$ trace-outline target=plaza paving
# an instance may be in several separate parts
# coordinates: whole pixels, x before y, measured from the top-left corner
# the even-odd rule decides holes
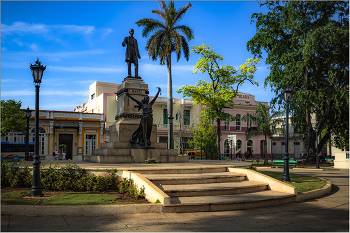
[[[212,212],[178,213],[120,214],[116,214],[108,216],[92,217],[84,216],[80,217],[66,216],[48,216],[44,217],[34,216],[24,216],[2,215],[1,224],[1,231],[22,232],[45,232],[49,231],[80,232],[94,231],[131,232],[173,232],[177,231],[188,232],[192,231],[219,232],[281,232],[338,231],[349,232],[349,169],[333,170],[310,170],[290,169],[290,173],[295,173],[320,177],[328,180],[334,185],[331,193],[321,198],[275,206],[260,208],[234,211]],[[93,169],[99,167],[100,170],[114,167],[114,166],[103,164],[93,164],[81,162],[77,162],[79,166]],[[167,164],[171,166],[209,166],[209,161],[192,161],[187,164]],[[138,166],[144,167],[144,164],[123,164],[123,167]],[[274,168],[262,168],[258,170],[282,171],[282,169]],[[217,165],[223,165],[229,161],[217,161]],[[156,165],[167,166],[166,164],[158,164]]]

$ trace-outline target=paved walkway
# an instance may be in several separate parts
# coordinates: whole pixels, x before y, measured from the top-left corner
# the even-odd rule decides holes
[[[321,177],[331,181],[333,185],[333,189],[331,193],[326,196],[316,199],[276,206],[235,211],[183,213],[131,214],[105,216],[97,217],[70,217],[66,216],[54,217],[39,217],[2,215],[1,222],[1,231],[22,232],[45,232],[49,231],[80,232],[96,231],[113,232],[173,232],[178,231],[187,232],[191,231],[212,232],[281,232],[338,231],[349,232],[349,169],[333,170],[308,170],[290,169],[290,173],[295,173]],[[177,166],[198,166],[209,165],[204,161],[198,161],[206,163],[198,164],[197,162],[186,165],[177,164]],[[89,167],[94,166],[102,167],[105,169],[108,165],[94,164],[90,164]],[[276,169],[265,168],[260,170],[282,171],[282,169]],[[144,164],[133,164],[142,166]],[[82,167],[82,162],[78,164]]]

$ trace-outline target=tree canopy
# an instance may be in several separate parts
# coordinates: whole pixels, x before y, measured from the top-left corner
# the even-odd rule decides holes
[[[217,144],[220,149],[221,132],[220,125],[222,120],[228,119],[232,121],[236,118],[223,110],[229,107],[233,107],[234,103],[233,100],[237,95],[239,86],[243,84],[246,80],[258,86],[257,80],[256,82],[253,75],[257,69],[256,66],[260,59],[248,59],[247,62],[240,66],[239,70],[241,74],[237,74],[238,72],[233,66],[227,65],[220,66],[219,62],[225,59],[221,54],[217,54],[213,49],[205,44],[192,46],[191,52],[201,55],[198,62],[194,67],[194,73],[201,72],[201,74],[208,73],[210,81],[200,79],[195,86],[191,85],[182,85],[177,91],[177,93],[182,93],[184,97],[189,97],[193,99],[195,104],[201,104],[205,107],[202,113],[203,117],[213,120],[216,119],[217,126]]]
[[[1,136],[5,136],[8,132],[21,132],[25,134],[26,130],[26,119],[24,110],[21,109],[22,102],[10,99],[11,100],[1,100]]]
[[[302,1],[274,2],[268,1],[259,4],[266,7],[270,10],[266,15],[255,12],[252,16],[252,22],[256,22],[257,33],[247,44],[247,49],[258,58],[262,58],[262,49],[267,52],[266,64],[270,66],[271,72],[265,80],[264,86],[270,85],[276,96],[271,102],[272,107],[280,109],[284,102],[283,91],[289,87],[294,91],[290,104],[292,116],[292,122],[295,133],[304,135],[310,149],[309,159],[314,159],[316,148],[320,151],[327,141],[334,135],[343,137],[349,134],[349,9],[349,1]],[[319,143],[315,146],[315,132],[312,119],[316,120],[320,132],[325,132],[321,136]]]

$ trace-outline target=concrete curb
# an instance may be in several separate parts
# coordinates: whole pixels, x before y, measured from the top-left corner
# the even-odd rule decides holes
[[[118,214],[125,214],[148,213],[161,213],[163,210],[163,204],[128,204],[126,205],[83,205],[79,206],[49,205],[44,206],[30,205],[1,205],[1,214],[10,215],[33,216],[92,216],[104,216]]]
[[[332,186],[331,182],[326,180],[327,182],[327,183],[324,187],[320,189],[314,190],[307,192],[301,193],[296,196],[296,201],[298,202],[303,201],[309,199],[315,199],[323,196],[331,192],[332,188]],[[325,180],[326,179],[320,178],[321,179]]]

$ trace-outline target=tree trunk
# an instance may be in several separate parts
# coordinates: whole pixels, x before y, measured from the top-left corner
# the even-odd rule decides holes
[[[264,165],[268,165],[267,149],[267,138],[265,133],[264,149],[264,157],[265,155]]]
[[[220,148],[221,132],[221,123],[220,119],[217,118],[217,143],[219,154],[219,159],[221,159],[221,152]]]
[[[173,116],[173,112],[172,89],[172,81],[171,62],[171,53],[168,58],[167,56],[166,62],[167,61],[168,76],[168,80],[167,97],[167,105],[168,117],[172,117]],[[173,133],[170,127],[170,120],[168,120],[168,149],[172,149],[171,146],[173,137],[172,136]]]

